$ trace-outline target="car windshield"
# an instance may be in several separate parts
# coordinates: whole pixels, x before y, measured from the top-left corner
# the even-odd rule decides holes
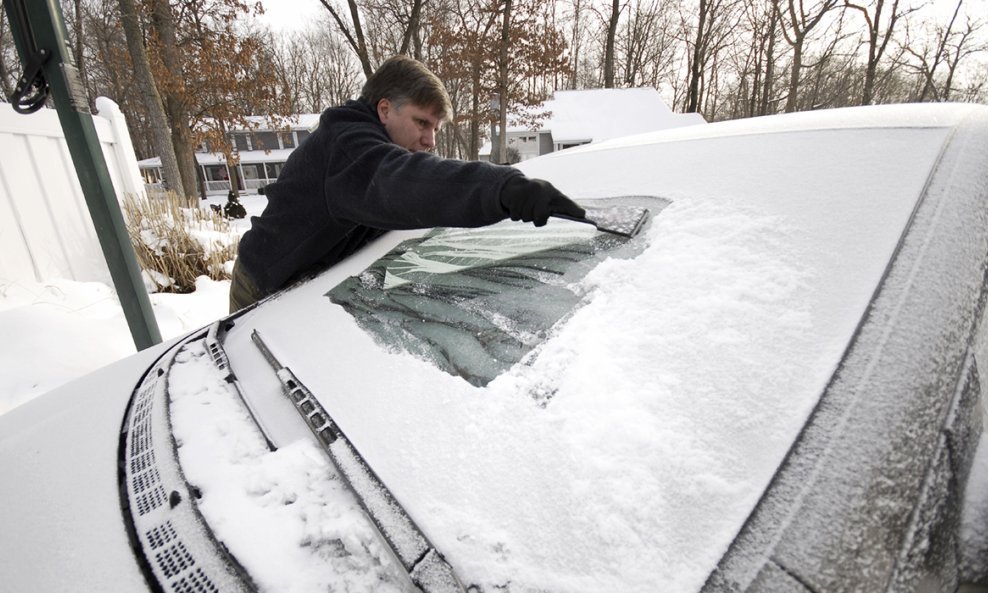
[[[645,242],[611,234],[594,232],[584,225],[559,225],[538,234],[517,225],[497,225],[482,229],[438,229],[421,238],[404,241],[358,276],[349,278],[328,293],[331,301],[344,307],[381,345],[424,357],[448,373],[459,376],[476,386],[483,386],[521,360],[546,339],[552,327],[578,307],[585,297],[576,284],[605,258],[631,258],[643,251]],[[654,216],[669,202],[656,197],[626,197],[611,199],[598,205],[614,204],[643,206]]]

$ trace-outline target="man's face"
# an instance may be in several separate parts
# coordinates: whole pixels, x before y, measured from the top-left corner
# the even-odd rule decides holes
[[[431,151],[435,146],[435,136],[441,127],[442,121],[432,108],[422,107],[410,102],[396,108],[394,103],[386,99],[381,99],[378,103],[377,110],[381,121],[389,135],[392,142],[413,152],[420,151]]]

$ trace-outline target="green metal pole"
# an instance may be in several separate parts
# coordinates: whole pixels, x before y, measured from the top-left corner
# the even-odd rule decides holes
[[[61,9],[57,0],[22,0],[16,10],[13,5],[19,0],[3,0],[22,64],[30,64],[34,48],[44,55],[43,73],[47,81],[85,199],[136,347],[140,350],[161,342],[160,333],[112,183],[78,71],[67,48],[67,37]],[[26,17],[27,23],[21,22],[18,12],[22,18]]]

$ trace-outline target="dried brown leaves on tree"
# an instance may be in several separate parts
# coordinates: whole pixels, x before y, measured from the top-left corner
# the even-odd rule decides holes
[[[271,128],[282,126],[284,117],[290,114],[290,101],[279,89],[272,51],[261,33],[237,25],[242,18],[261,11],[259,3],[239,0],[200,0],[171,4],[166,0],[146,0],[146,8],[151,12],[149,44],[154,58],[152,62],[156,79],[160,81],[174,126],[173,131],[182,161],[194,163],[194,147],[204,143],[213,151],[223,154],[229,167],[237,164],[238,156],[228,134],[232,129],[255,129],[261,124],[249,116],[263,116]],[[239,190],[235,174],[230,180],[234,191]],[[197,184],[191,174],[182,178],[189,184]]]
[[[447,12],[433,15],[430,24],[429,46],[434,50],[429,57],[428,63],[444,81],[457,91],[457,122],[465,126],[469,132],[462,138],[466,158],[476,158],[480,149],[481,127],[503,117],[500,107],[513,114],[515,121],[532,120],[532,109],[551,95],[552,91],[565,85],[570,76],[568,49],[563,33],[553,20],[552,5],[548,2],[525,2],[514,4],[509,13],[504,11],[510,6],[503,0],[465,0],[451,3]]]

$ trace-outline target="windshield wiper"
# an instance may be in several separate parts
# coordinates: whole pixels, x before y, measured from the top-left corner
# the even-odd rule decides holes
[[[427,538],[336,424],[313,394],[298,379],[291,370],[280,363],[255,329],[251,335],[251,339],[274,370],[282,386],[282,391],[302,417],[331,460],[386,544],[405,571],[412,583],[425,593],[466,593],[450,565]]]

